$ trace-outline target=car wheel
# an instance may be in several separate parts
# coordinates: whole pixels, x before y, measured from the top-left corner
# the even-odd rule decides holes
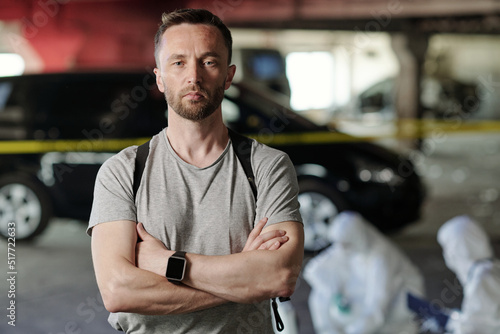
[[[47,192],[42,184],[37,180],[26,175],[14,174],[8,174],[0,178],[0,234],[4,237],[12,237],[12,230],[7,229],[15,226],[15,230],[14,234],[16,241],[29,240],[43,232],[47,226],[51,213],[51,203]]]
[[[298,200],[300,204],[300,212],[302,216],[304,225],[304,248],[306,252],[318,252],[330,245],[328,238],[328,229],[333,220],[339,212],[347,209],[345,202],[337,191],[327,186],[319,180],[309,179],[299,181],[299,191]]]

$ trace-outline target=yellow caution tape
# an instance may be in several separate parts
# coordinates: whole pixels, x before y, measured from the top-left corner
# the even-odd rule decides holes
[[[355,137],[345,134],[332,131],[289,133],[274,133],[263,128],[258,134],[253,134],[249,136],[263,143],[276,146],[300,144],[304,145],[313,144],[323,144],[343,142],[368,141],[391,138],[398,139],[408,139],[423,138],[438,133],[494,132],[500,133],[500,121],[472,121],[450,120],[446,121],[412,120],[406,119],[395,123],[396,132],[377,136],[361,136]],[[126,139],[78,140],[24,140],[0,141],[0,154],[32,154],[52,152],[116,152],[128,146],[139,145],[145,142],[151,138],[124,138]]]
[[[140,145],[151,138],[133,138],[131,139],[114,139],[92,140],[40,140],[6,141],[0,141],[0,154],[31,154],[53,152],[115,152],[132,145]]]

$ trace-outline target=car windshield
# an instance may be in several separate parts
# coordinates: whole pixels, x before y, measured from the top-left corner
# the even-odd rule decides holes
[[[317,131],[322,128],[315,124],[286,107],[286,103],[281,103],[278,98],[274,97],[271,93],[267,94],[261,90],[257,91],[247,86],[241,85],[235,85],[228,90],[222,105],[222,110],[224,121],[229,127],[238,132],[247,134],[260,133],[264,131],[275,133],[284,132],[294,132]]]

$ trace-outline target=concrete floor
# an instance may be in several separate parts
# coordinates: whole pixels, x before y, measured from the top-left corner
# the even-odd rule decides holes
[[[451,136],[428,142],[423,152],[413,153],[419,168],[428,186],[429,193],[420,221],[390,238],[402,248],[422,271],[426,280],[427,295],[430,300],[441,300],[442,291],[454,281],[454,276],[445,266],[435,236],[438,229],[446,220],[461,214],[469,214],[480,222],[490,234],[499,256],[500,244],[500,135],[492,133],[481,135],[471,135]],[[94,334],[117,333],[106,323],[107,314],[102,305],[96,285],[90,255],[90,238],[85,235],[85,223],[59,219],[53,221],[46,232],[33,243],[16,245],[17,274],[16,285],[16,327],[7,324],[8,287],[4,278],[0,284],[0,307],[1,311],[0,333],[57,334],[63,333]],[[292,302],[299,316],[300,334],[314,334],[307,304],[309,288],[301,277]],[[3,239],[0,243],[0,255],[4,264],[7,257],[7,244]],[[461,295],[457,292],[455,300],[445,306],[456,307],[460,305]],[[3,263],[1,269],[7,272]]]

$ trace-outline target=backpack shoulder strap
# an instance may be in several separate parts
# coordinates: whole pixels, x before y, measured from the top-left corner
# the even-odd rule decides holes
[[[231,139],[233,148],[244,170],[248,180],[253,192],[255,200],[257,199],[257,189],[254,175],[251,162],[252,139],[237,133],[228,128],[228,132]],[[273,312],[275,319],[276,325],[276,329],[280,332],[284,330],[284,324],[279,314],[278,309],[278,305],[275,298],[271,298]],[[279,297],[280,302],[285,302],[291,299],[287,297]]]
[[[251,162],[252,139],[245,136],[239,134],[228,128],[228,132],[232,142],[232,147],[242,166],[247,177],[247,179],[252,189],[255,200],[257,200],[257,189],[254,175]]]
[[[149,154],[149,149],[150,141],[147,142],[139,146],[137,149],[135,164],[133,183],[133,194],[135,199],[138,189],[140,185],[147,158]]]

